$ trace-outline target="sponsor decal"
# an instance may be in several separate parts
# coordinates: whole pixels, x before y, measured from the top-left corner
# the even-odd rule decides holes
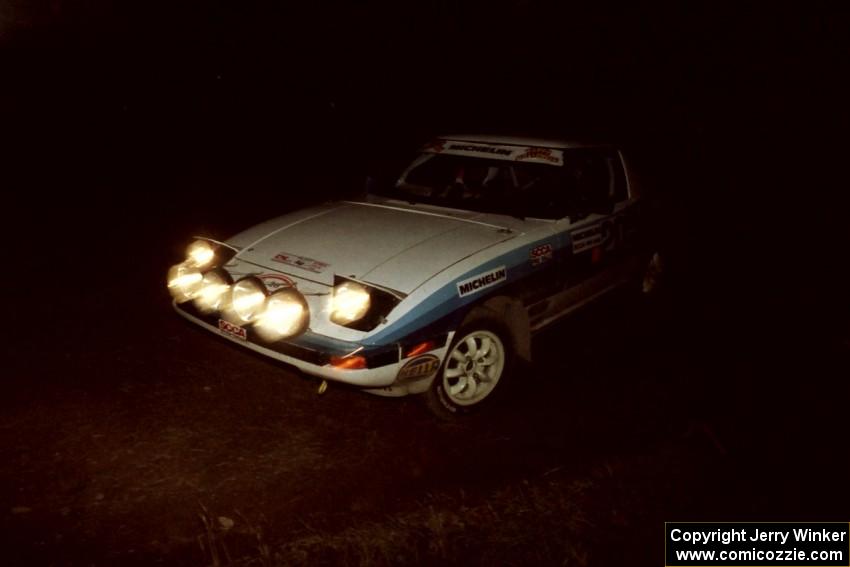
[[[558,149],[522,146],[462,142],[458,141],[445,141],[441,140],[427,145],[421,151],[428,153],[442,153],[475,157],[488,157],[494,159],[510,161],[530,161],[558,166],[563,165],[563,151]]]
[[[223,319],[219,319],[218,324],[218,329],[224,334],[245,341],[247,340],[247,332],[245,328],[229,322]]]
[[[537,266],[553,258],[553,246],[547,243],[539,245],[531,249],[530,253],[531,265],[533,266]]]
[[[296,287],[296,283],[290,278],[281,274],[262,274],[257,277],[262,280],[267,289],[272,292],[285,287]]]
[[[445,144],[445,140],[436,140],[429,143],[424,146],[421,151],[428,153],[439,153],[443,152]]]
[[[525,152],[515,157],[515,161],[541,160],[556,164],[562,164],[562,156],[553,153],[553,150],[549,148],[527,148]]]
[[[505,266],[501,266],[488,272],[477,275],[457,283],[458,297],[464,297],[473,294],[498,284],[506,279],[506,270]]]
[[[600,245],[604,239],[603,231],[601,225],[598,225],[587,228],[580,229],[571,233],[572,247],[573,253],[578,253],[586,250],[592,247]]]
[[[449,150],[464,152],[483,153],[496,155],[509,156],[512,154],[512,150],[504,147],[484,145],[451,143],[448,147]]]
[[[422,378],[429,376],[438,370],[440,365],[440,361],[438,357],[429,354],[418,357],[411,360],[404,365],[398,373],[397,380],[406,380]]]
[[[275,255],[272,259],[274,261],[303,269],[315,273],[322,273],[330,264],[309,258],[283,252]]]

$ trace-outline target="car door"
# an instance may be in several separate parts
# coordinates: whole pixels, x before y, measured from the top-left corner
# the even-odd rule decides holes
[[[558,199],[560,209],[564,214],[554,225],[557,251],[556,266],[557,291],[544,303],[545,307],[536,306],[535,320],[541,326],[621,283],[629,277],[629,252],[632,247],[635,203],[630,197],[620,154],[612,149],[565,150],[563,171],[558,190],[562,192]]]
[[[576,193],[571,213],[559,221],[559,244],[565,250],[560,267],[563,275],[565,287],[581,286],[580,296],[594,295],[622,282],[628,275],[637,238],[637,202],[629,194],[621,156],[615,149],[592,149],[577,152],[566,166],[572,169],[566,173],[574,180],[573,186],[565,189]]]

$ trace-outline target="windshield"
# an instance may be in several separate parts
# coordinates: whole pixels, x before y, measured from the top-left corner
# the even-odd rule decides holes
[[[559,218],[580,207],[581,200],[577,184],[576,168],[546,163],[522,162],[438,153],[422,153],[407,169],[395,185],[377,192],[394,199],[474,211],[540,218]]]

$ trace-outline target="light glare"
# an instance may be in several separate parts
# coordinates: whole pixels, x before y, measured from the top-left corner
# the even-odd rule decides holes
[[[347,324],[360,319],[368,312],[371,301],[369,291],[363,286],[354,282],[345,282],[335,288],[332,303],[331,319],[338,324]]]
[[[199,270],[184,263],[173,266],[169,269],[168,276],[168,289],[172,296],[178,303],[182,303],[191,299],[196,295],[202,285],[203,277]]]
[[[197,293],[194,299],[195,305],[201,312],[210,313],[222,309],[226,301],[230,286],[220,274],[213,271],[204,275],[201,288]]]
[[[259,284],[249,278],[236,283],[233,288],[232,299],[232,312],[243,322],[249,322],[255,319],[262,309],[266,299],[266,296]]]
[[[267,340],[276,340],[293,335],[302,327],[306,313],[305,307],[298,299],[286,294],[274,294],[268,300],[265,311],[260,315],[255,325],[256,330]]]
[[[263,294],[259,292],[254,292],[239,296],[239,298],[234,300],[233,305],[234,309],[241,318],[245,320],[250,320],[252,317],[252,313],[258,309],[262,305],[264,298]]]
[[[190,245],[187,250],[187,261],[196,267],[201,268],[211,264],[215,256],[215,250],[209,242],[201,240],[197,240]]]

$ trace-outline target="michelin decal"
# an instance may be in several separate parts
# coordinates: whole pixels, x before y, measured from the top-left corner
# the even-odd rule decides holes
[[[458,296],[461,298],[478,292],[498,284],[506,279],[506,266],[501,266],[492,270],[472,277],[457,283]]]
[[[563,166],[563,150],[558,149],[483,143],[455,142],[443,140],[438,140],[422,148],[423,153],[439,153],[480,158],[484,157],[508,161],[531,162]]]

